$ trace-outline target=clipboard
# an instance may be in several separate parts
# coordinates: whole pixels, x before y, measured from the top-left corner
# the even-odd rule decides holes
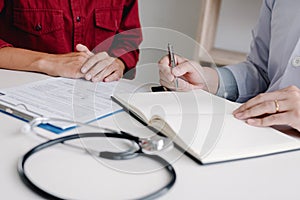
[[[121,106],[114,107],[111,103],[110,95],[111,90],[116,90],[115,86],[120,83],[99,83],[95,84],[82,80],[78,80],[63,78],[52,78],[44,80],[35,82],[11,88],[3,89],[0,90],[0,112],[1,112],[19,119],[23,121],[28,122],[37,117],[43,117],[67,119],[72,121],[76,116],[75,120],[84,123],[90,123],[97,120],[102,119],[122,111]],[[47,124],[41,125],[41,128],[45,129],[54,133],[59,134],[69,130],[75,128],[75,124],[69,124],[57,123],[60,125],[54,124]],[[126,85],[120,86],[120,89],[125,91],[131,90],[133,86],[127,83]],[[98,88],[97,92],[92,89],[97,89]]]
[[[34,116],[26,113],[16,109],[11,106],[5,105],[1,99],[0,101],[0,112],[1,112],[8,115],[23,121],[25,122],[29,122],[35,118]],[[62,129],[58,127],[54,126],[50,124],[42,124],[44,125],[40,125],[39,127],[52,132],[56,134],[59,134],[65,132],[65,131],[73,129],[74,127],[69,128],[71,129]],[[26,106],[23,105],[25,109],[26,109]],[[25,110],[28,112],[31,112],[27,110]]]
[[[42,117],[42,116],[38,114],[33,112],[33,114],[38,115],[40,116],[34,116],[16,109],[11,106],[4,105],[2,100],[0,100],[0,112],[10,116],[16,118],[25,122],[29,122],[35,118],[36,117]],[[66,132],[75,128],[77,126],[72,126],[68,128],[63,129],[59,127],[55,126],[51,124],[40,124],[39,127],[49,131],[56,134],[60,134]],[[111,116],[120,112],[125,111],[122,109],[120,109],[115,111],[99,117],[93,120],[86,122],[87,124]],[[27,110],[25,111],[30,112],[32,112],[33,111]],[[26,106],[23,107],[27,109]]]

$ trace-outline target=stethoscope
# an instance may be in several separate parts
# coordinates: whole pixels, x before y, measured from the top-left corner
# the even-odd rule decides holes
[[[102,158],[113,160],[126,160],[134,158],[138,156],[142,156],[148,158],[157,162],[163,166],[170,176],[170,181],[159,189],[149,194],[139,198],[145,200],[158,198],[160,196],[168,192],[172,187],[175,183],[176,179],[176,173],[172,165],[167,161],[161,157],[155,154],[161,151],[174,146],[170,139],[156,135],[152,136],[149,138],[140,138],[132,135],[123,131],[118,131],[106,128],[100,128],[96,126],[81,123],[67,120],[60,119],[46,118],[36,118],[29,123],[26,127],[26,131],[36,132],[35,128],[42,124],[46,124],[50,122],[56,121],[76,124],[76,126],[86,126],[99,129],[102,132],[89,132],[74,134],[62,137],[55,139],[49,140],[33,148],[27,152],[24,156],[20,158],[18,165],[18,171],[21,178],[24,183],[31,189],[38,194],[47,199],[64,199],[54,195],[41,188],[30,179],[25,170],[25,165],[29,158],[35,154],[45,149],[53,146],[59,144],[65,144],[77,148],[81,148],[64,142],[84,138],[115,138],[128,141],[132,144],[130,149],[122,152],[112,152],[106,151],[98,152],[94,150],[86,149],[85,150],[92,154]]]

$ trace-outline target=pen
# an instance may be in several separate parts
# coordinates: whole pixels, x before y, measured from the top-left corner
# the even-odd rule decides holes
[[[172,69],[176,66],[175,58],[173,48],[171,44],[169,42],[168,46],[168,50],[169,58],[170,65]],[[179,89],[178,88],[178,79],[176,76],[175,81],[175,90]]]

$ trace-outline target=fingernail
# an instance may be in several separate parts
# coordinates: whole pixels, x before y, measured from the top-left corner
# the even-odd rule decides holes
[[[241,119],[243,117],[243,113],[238,113],[234,115],[236,116],[235,117],[239,119]]]
[[[246,123],[251,124],[256,124],[256,120],[252,119],[248,119],[246,122]]]
[[[85,76],[86,80],[90,80],[92,76],[90,75],[92,74],[88,74]]]
[[[87,68],[82,68],[81,71],[82,73],[86,73],[87,72]]]

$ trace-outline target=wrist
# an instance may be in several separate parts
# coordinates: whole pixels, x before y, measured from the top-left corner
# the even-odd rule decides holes
[[[216,94],[219,86],[219,77],[217,72],[214,68],[208,67],[203,67],[204,72],[207,85],[206,87],[207,87],[208,92],[213,93],[211,94]]]
[[[53,55],[45,53],[43,53],[37,58],[35,62],[32,63],[33,67],[37,69],[38,71],[49,75],[56,76],[54,73],[55,71],[55,65],[52,65],[51,62],[52,58],[53,60]]]
[[[123,75],[125,70],[125,67],[126,69],[125,64],[121,59],[117,58],[115,59],[117,60],[115,60],[118,64],[122,72]]]

